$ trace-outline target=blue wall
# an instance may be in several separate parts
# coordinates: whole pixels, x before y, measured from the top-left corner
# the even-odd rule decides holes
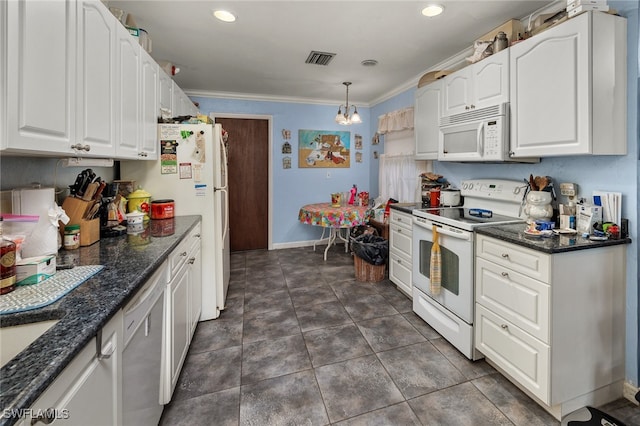
[[[299,223],[298,218],[299,207],[310,203],[329,202],[331,193],[348,191],[354,183],[360,191],[371,191],[369,179],[371,163],[375,162],[377,170],[377,160],[372,160],[369,125],[371,121],[368,108],[358,108],[364,123],[347,126],[341,126],[334,121],[338,105],[333,106],[280,102],[250,101],[201,97],[191,97],[197,102],[202,113],[261,115],[272,116],[273,160],[273,245],[284,243],[317,240],[323,229]],[[351,132],[350,138],[351,150],[350,168],[298,168],[298,133],[299,129],[347,131]],[[286,155],[282,153],[283,138],[281,132],[284,128],[291,131],[292,163],[291,169],[283,169],[282,160]],[[355,162],[355,133],[363,136],[362,163]],[[233,143],[233,135],[229,135],[229,143]],[[328,170],[332,177],[326,177]]]
[[[318,238],[320,230],[296,222],[299,208],[303,204],[327,201],[331,192],[348,190],[354,182],[360,190],[369,190],[372,196],[378,195],[378,160],[373,159],[373,151],[384,152],[384,138],[379,146],[371,146],[371,138],[376,131],[378,117],[385,113],[413,105],[415,87],[367,109],[359,109],[364,123],[344,128],[334,123],[336,107],[278,102],[260,102],[194,97],[203,113],[217,112],[222,113],[264,114],[273,116],[273,133],[274,207],[273,236],[275,244],[306,241]],[[638,117],[640,98],[638,94],[638,81],[640,64],[638,60],[639,40],[638,20],[639,12],[637,2],[611,1],[610,5],[628,19],[628,156],[600,156],[545,158],[538,164],[463,164],[434,162],[434,171],[444,176],[456,186],[464,179],[489,177],[523,179],[531,174],[552,176],[555,182],[576,182],[581,196],[589,196],[593,190],[615,190],[623,193],[623,217],[630,218],[630,235],[634,242],[627,248],[626,358],[626,379],[638,387],[640,364],[640,343],[638,337],[640,318],[638,310],[640,299],[637,285],[640,281],[637,244],[640,215],[637,210],[640,184],[639,140]],[[297,129],[350,130],[353,134],[358,133],[363,136],[363,163],[356,163],[353,154],[351,169],[299,169],[297,158]],[[283,141],[279,133],[285,128],[292,130],[292,170],[283,170],[281,148]],[[332,178],[326,179],[326,170],[331,170]]]

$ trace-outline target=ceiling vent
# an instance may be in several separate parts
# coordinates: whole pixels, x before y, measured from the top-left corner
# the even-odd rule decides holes
[[[305,63],[310,64],[322,65],[327,66],[336,54],[331,53],[315,51],[311,51],[306,60]]]

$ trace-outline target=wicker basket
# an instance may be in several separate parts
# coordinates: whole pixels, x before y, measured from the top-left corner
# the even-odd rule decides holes
[[[385,264],[379,265],[374,265],[370,264],[361,258],[354,254],[354,261],[355,273],[356,281],[363,282],[379,282],[385,279]]]

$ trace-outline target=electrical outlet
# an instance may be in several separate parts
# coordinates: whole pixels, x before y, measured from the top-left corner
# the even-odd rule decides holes
[[[332,172],[328,171],[326,173],[326,178],[329,179],[331,178],[331,173]]]

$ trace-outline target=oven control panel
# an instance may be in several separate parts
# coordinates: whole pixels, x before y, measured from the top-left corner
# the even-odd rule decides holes
[[[474,179],[462,181],[461,186],[461,195],[466,197],[488,199],[493,199],[507,202],[520,203],[523,198],[527,184],[523,181],[519,181],[502,179]]]

